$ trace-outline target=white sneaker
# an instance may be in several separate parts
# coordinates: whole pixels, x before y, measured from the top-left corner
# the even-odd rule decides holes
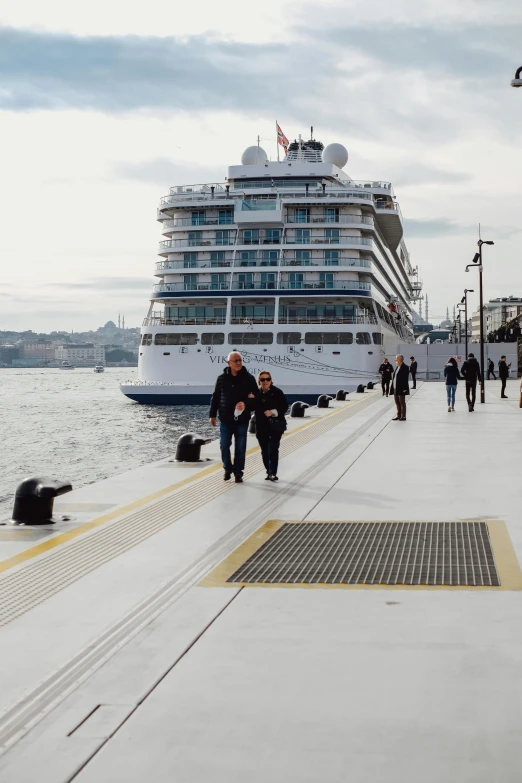
[[[448,406],[448,412],[451,412],[452,410],[451,406]]]

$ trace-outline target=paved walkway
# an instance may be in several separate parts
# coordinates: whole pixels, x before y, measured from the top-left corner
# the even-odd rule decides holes
[[[442,783],[518,783],[522,766],[522,592],[508,590],[243,588],[194,586],[155,619],[0,760],[0,777],[14,783],[28,782],[43,759],[39,781],[92,783],[191,782],[211,778],[218,783],[329,782]],[[509,400],[499,400],[499,384],[489,383],[487,403],[468,413],[461,384],[454,413],[447,413],[444,384],[424,384],[409,401],[407,423],[392,422],[390,402],[384,399],[282,460],[273,518],[300,520],[384,520],[453,521],[476,519],[504,520],[518,558],[522,563],[522,485],[517,476],[522,460],[522,411],[518,407],[518,384],[508,384]],[[263,487],[259,478],[226,495],[229,511],[240,505],[244,514],[273,498],[274,487]],[[190,520],[194,534],[204,522],[200,511]],[[300,490],[287,495],[296,481]]]

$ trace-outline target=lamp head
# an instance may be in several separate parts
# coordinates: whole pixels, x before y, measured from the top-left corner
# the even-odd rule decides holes
[[[492,245],[494,245],[494,242],[492,241],[484,241],[483,244]]]
[[[519,68],[518,68],[515,74],[515,78],[511,81],[511,86],[517,88],[522,87],[522,67],[521,67]]]
[[[476,253],[473,259],[473,262],[474,264],[479,263],[480,259],[480,254],[478,253]]]

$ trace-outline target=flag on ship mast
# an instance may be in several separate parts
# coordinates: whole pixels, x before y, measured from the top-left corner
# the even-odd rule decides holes
[[[283,132],[279,125],[277,121],[276,123],[277,144],[282,146],[286,155],[288,151],[289,141]],[[279,159],[279,148],[278,150],[278,161]]]

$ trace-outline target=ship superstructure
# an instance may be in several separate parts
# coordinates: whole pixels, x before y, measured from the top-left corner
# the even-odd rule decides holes
[[[421,291],[404,242],[402,214],[389,181],[355,182],[344,171],[349,156],[342,144],[325,145],[314,139],[304,142],[300,139],[290,144],[284,160],[272,163],[259,145],[245,149],[241,165],[230,166],[226,183],[172,187],[159,205],[158,216],[164,238],[160,243],[150,308],[142,329],[137,383],[122,386],[123,393],[140,402],[167,404],[207,403],[216,377],[231,350],[240,350],[248,369],[254,374],[269,363],[276,383],[284,388],[290,399],[310,399],[341,387],[347,389],[374,377],[384,354],[394,354],[398,343],[413,341],[411,303]]]

